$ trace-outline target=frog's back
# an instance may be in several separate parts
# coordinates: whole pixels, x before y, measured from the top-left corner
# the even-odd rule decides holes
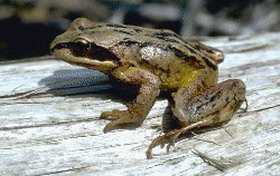
[[[147,51],[146,54],[151,55],[152,52],[154,55],[163,56],[156,58],[147,56],[142,58],[146,59],[152,59],[165,60],[165,62],[174,62],[174,59],[178,60],[182,60],[187,63],[187,67],[195,67],[196,69],[208,67],[212,68],[213,70],[217,70],[217,65],[216,61],[210,56],[212,50],[207,50],[206,52],[207,46],[200,43],[192,41],[188,42],[180,37],[179,35],[174,32],[170,30],[160,29],[152,29],[132,26],[135,28],[130,28],[128,29],[134,31],[133,35],[125,37],[121,43],[131,47],[132,46],[136,45],[143,50]],[[141,54],[145,55],[144,53]],[[163,53],[165,54],[158,54]]]
[[[215,61],[205,53],[210,53],[213,49],[203,52],[201,51],[208,47],[198,42],[187,42],[174,32],[170,30],[162,29],[153,29],[135,26],[126,25],[106,24],[113,28],[113,32],[115,32],[114,36],[118,36],[118,43],[115,43],[115,45],[125,45],[129,47],[137,46],[141,48],[145,48],[145,51],[149,46],[151,52],[152,47],[157,53],[162,52],[173,54],[180,59],[182,59],[190,65],[197,65],[192,62],[199,62],[198,66],[199,65],[209,66],[214,69],[217,69]],[[145,59],[149,59],[152,57],[142,57]],[[174,62],[172,60],[169,59],[170,62]],[[163,58],[156,58],[159,59],[165,59]]]

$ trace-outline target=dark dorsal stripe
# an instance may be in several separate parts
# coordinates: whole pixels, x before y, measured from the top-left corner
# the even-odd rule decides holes
[[[192,53],[195,54],[200,55],[200,57],[201,57],[206,64],[208,66],[214,70],[217,70],[218,68],[216,64],[214,64],[210,61],[209,60],[207,57],[203,56],[202,57],[201,54],[202,54],[200,49],[196,49],[200,51],[199,53],[195,51],[196,50],[191,47],[193,46],[188,46],[187,44],[183,45]]]
[[[167,32],[156,32],[152,34],[152,36],[159,37],[167,38],[171,37],[179,39],[181,38],[175,33]]]
[[[106,24],[107,27],[122,28],[126,28],[128,27],[118,24]]]
[[[128,31],[122,30],[116,30],[116,29],[113,31],[125,34],[132,36],[134,35],[134,34]]]
[[[207,57],[203,56],[202,57],[202,58],[207,65],[208,66],[214,70],[217,70],[218,69],[217,65],[214,64],[210,61],[209,60]]]

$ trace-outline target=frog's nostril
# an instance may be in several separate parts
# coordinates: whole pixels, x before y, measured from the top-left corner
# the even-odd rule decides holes
[[[77,28],[82,31],[86,28],[82,25],[81,25]]]

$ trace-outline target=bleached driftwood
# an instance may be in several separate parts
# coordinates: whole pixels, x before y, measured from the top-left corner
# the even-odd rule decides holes
[[[85,175],[106,176],[128,175],[132,176],[141,175],[263,175],[280,175],[280,33],[268,33],[263,34],[230,38],[226,37],[206,40],[205,43],[224,50],[226,59],[220,66],[220,80],[235,78],[243,79],[247,86],[247,97],[249,105],[248,111],[244,113],[240,111],[230,122],[221,127],[208,130],[202,133],[195,133],[190,137],[178,141],[167,154],[166,149],[154,148],[154,159],[147,160],[145,154],[147,147],[154,138],[161,134],[157,127],[161,125],[162,115],[167,103],[163,98],[158,100],[147,118],[140,127],[133,129],[118,129],[105,134],[101,131],[108,121],[97,118],[102,111],[117,108],[124,108],[119,99],[102,90],[110,88],[107,77],[68,64],[49,57],[35,59],[24,62],[1,63],[0,72],[0,175]]]

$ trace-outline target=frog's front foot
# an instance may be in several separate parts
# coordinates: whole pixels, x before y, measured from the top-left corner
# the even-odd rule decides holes
[[[105,119],[109,117],[111,117],[116,118],[116,119],[112,121],[105,126],[103,130],[104,132],[105,133],[111,130],[112,129],[116,126],[124,124],[132,123],[138,120],[139,118],[136,116],[132,114],[131,114],[129,110],[120,110],[114,109],[116,110],[102,112],[100,118]]]

